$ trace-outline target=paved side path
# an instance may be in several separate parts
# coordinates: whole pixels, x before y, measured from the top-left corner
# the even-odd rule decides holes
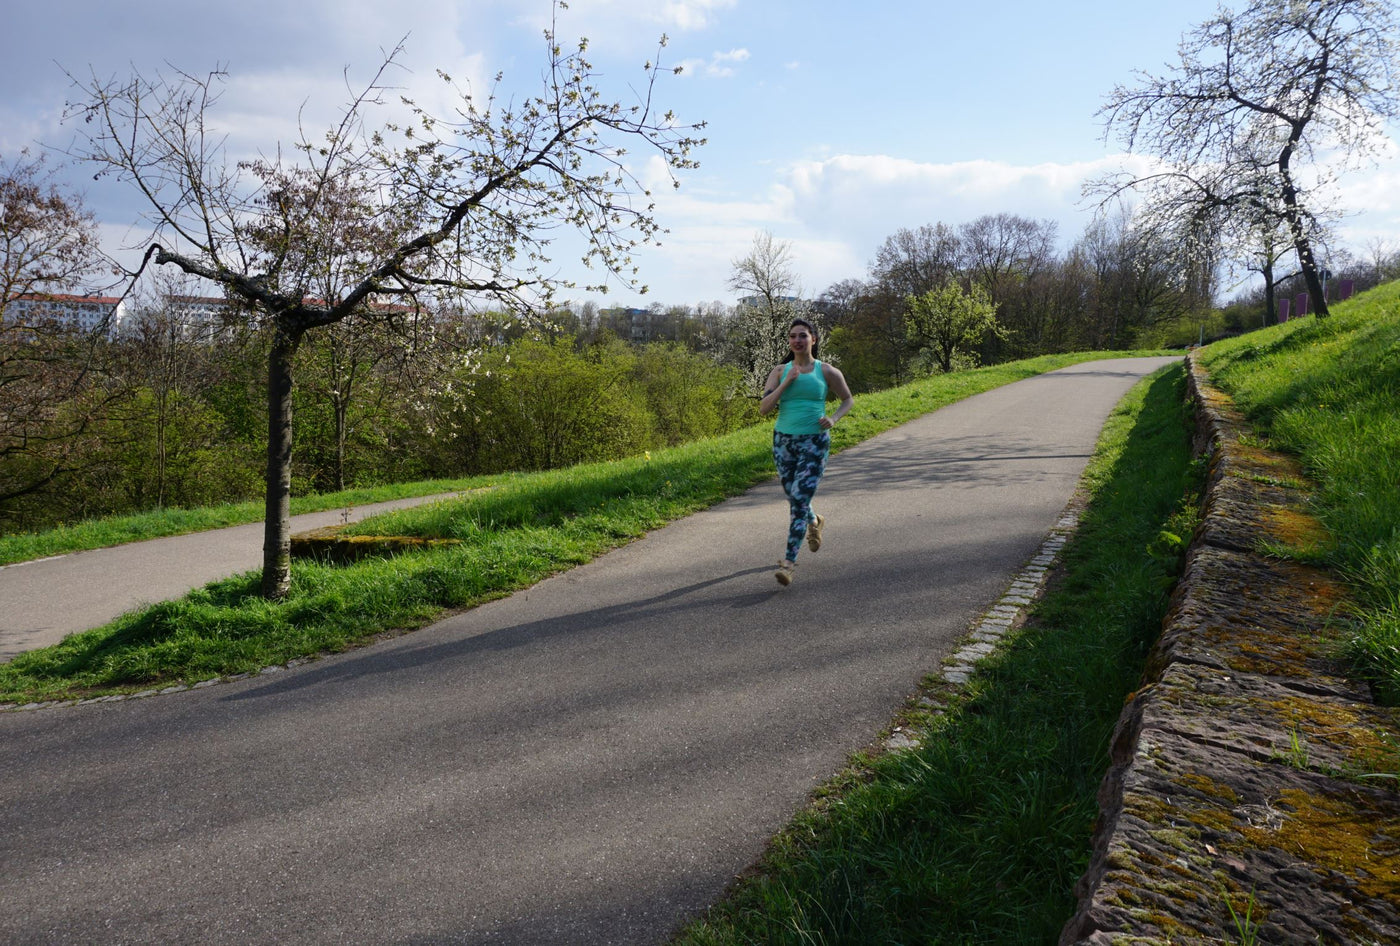
[[[262,566],[263,522],[212,531],[144,541],[115,547],[74,553],[0,567],[0,663],[23,651],[57,643],[69,634],[102,625],[137,607],[179,597],[210,582]],[[291,517],[293,533],[359,520],[383,512],[436,500],[443,496],[428,496],[351,507],[348,518],[342,509]]]
[[[0,714],[0,943],[366,943],[655,944],[715,900],[821,781],[882,728],[925,671],[932,670],[1035,550],[1067,504],[1107,412],[1136,379],[1166,359],[1094,362],[1011,385],[934,413],[833,458],[817,504],[829,522],[824,550],[802,555],[795,585],[782,590],[771,577],[785,534],[786,505],[772,482],[533,588],[393,640],[291,670],[158,698]]]

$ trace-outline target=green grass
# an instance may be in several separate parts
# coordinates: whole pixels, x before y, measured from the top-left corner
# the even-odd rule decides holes
[[[380,531],[472,538],[460,548],[412,553],[337,567],[297,561],[290,596],[276,603],[259,599],[256,572],[215,583],[179,600],[156,605],[49,647],[23,653],[0,667],[0,702],[26,702],[106,695],[195,682],[354,647],[383,633],[420,627],[449,609],[466,607],[517,590],[631,540],[673,519],[739,492],[772,475],[768,429],[765,425],[643,457],[544,473],[495,478],[495,489],[384,518]],[[902,388],[862,396],[834,433],[837,450],[969,395],[1073,363],[1120,355],[1098,353],[1054,356],[927,379]]]
[[[1316,485],[1313,509],[1331,537],[1321,547],[1274,550],[1305,560],[1319,561],[1347,579],[1359,602],[1358,625],[1346,649],[1358,673],[1373,684],[1379,698],[1392,705],[1400,704],[1400,283],[1392,283],[1337,305],[1328,319],[1306,318],[1208,346],[1202,357],[1214,383],[1227,392],[1272,447],[1296,455]]]
[[[1155,639],[1180,562],[1181,543],[1163,542],[1164,534],[1189,533],[1203,471],[1189,460],[1189,425],[1182,368],[1173,367],[1139,384],[1112,415],[1083,481],[1089,498],[1078,532],[1064,553],[1064,578],[1039,604],[1030,625],[987,661],[943,715],[932,719],[922,745],[907,752],[861,757],[774,841],[760,865],[719,905],[676,938],[682,946],[742,944],[1053,944],[1074,909],[1073,885],[1087,866],[1097,789],[1107,767],[1109,739],[1127,694],[1138,684],[1147,649]]]

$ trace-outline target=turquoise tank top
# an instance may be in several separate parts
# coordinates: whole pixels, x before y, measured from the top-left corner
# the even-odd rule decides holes
[[[793,435],[806,435],[823,433],[818,421],[825,415],[825,405],[828,389],[821,361],[816,361],[810,373],[802,374],[784,391],[780,399],[777,421],[774,428],[776,432]],[[794,366],[789,362],[780,378],[780,382],[785,379]]]

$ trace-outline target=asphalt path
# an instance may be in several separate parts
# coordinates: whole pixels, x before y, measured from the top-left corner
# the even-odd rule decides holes
[[[207,583],[261,567],[264,529],[262,522],[219,530],[151,540],[0,566],[0,663],[26,650],[56,644],[68,635],[106,624],[128,611],[157,602],[173,599]],[[291,517],[292,530],[298,532],[351,522],[384,512],[445,498],[437,495],[375,503]]]
[[[0,941],[11,944],[123,943],[656,944],[715,900],[821,783],[880,731],[917,684],[1000,596],[1066,507],[1109,410],[1138,378],[1170,359],[1125,359],[1086,363],[969,398],[834,456],[816,502],[829,521],[821,553],[802,552],[794,585],[783,589],[772,579],[786,530],[786,505],[774,481],[525,591],[392,640],[278,673],[147,699],[0,714]]]

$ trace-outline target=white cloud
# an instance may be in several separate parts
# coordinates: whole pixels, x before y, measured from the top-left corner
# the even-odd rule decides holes
[[[734,76],[736,72],[732,64],[743,63],[750,59],[749,50],[742,48],[737,48],[726,52],[717,52],[708,60],[701,58],[695,58],[684,60],[679,64],[683,70],[682,75],[697,75],[709,78],[726,78]]]
[[[1112,171],[1125,161],[1122,155],[1092,161],[1022,165],[982,160],[939,164],[885,155],[840,155],[796,162],[781,172],[774,184],[775,203],[790,209],[792,230],[816,239],[837,240],[849,249],[848,258],[861,263],[827,277],[822,287],[838,279],[863,277],[865,265],[885,239],[899,229],[939,223],[957,226],[986,214],[1005,213],[1055,221],[1063,245],[1075,240],[1092,218],[1093,202],[1082,198],[1081,189],[1087,179]],[[831,272],[813,266],[813,273]]]
[[[476,10],[489,0],[406,0],[391,7],[365,0],[310,0],[298,5],[276,0],[249,0],[237,7],[201,6],[197,12],[172,0],[133,0],[119,8],[72,0],[56,0],[49,7],[21,7],[14,35],[32,35],[35,42],[19,44],[0,60],[0,86],[12,90],[0,107],[0,146],[8,152],[37,141],[63,145],[74,132],[59,125],[64,100],[82,97],[64,74],[65,69],[79,78],[120,78],[136,71],[148,77],[181,69],[199,77],[220,69],[227,72],[221,100],[212,113],[213,122],[230,137],[230,148],[241,155],[295,139],[300,105],[309,131],[319,134],[349,100],[348,87],[362,88],[387,52],[407,34],[400,67],[385,75],[390,84],[436,108],[443,95],[434,69],[442,68],[462,79],[480,80],[485,73],[480,50],[468,50],[461,41]],[[45,16],[63,20],[68,27],[54,32]],[[33,17],[42,28],[26,30],[24,17]]]
[[[1393,245],[1400,242],[1400,151],[1392,141],[1383,151],[1375,166],[1354,170],[1341,177],[1335,188],[1340,206],[1348,210],[1337,230],[1343,242],[1360,255],[1369,244],[1379,240]]]
[[[637,254],[647,282],[664,288],[663,303],[685,303],[728,298],[726,284],[733,260],[747,250],[756,231],[767,230],[792,245],[794,261],[804,292],[815,296],[840,279],[865,277],[868,263],[884,239],[899,229],[941,222],[956,226],[983,215],[1002,212],[1056,221],[1064,244],[1076,239],[1092,217],[1092,208],[1080,195],[1084,180],[1115,169],[1123,163],[1145,166],[1144,159],[1115,155],[1092,161],[1022,165],[988,161],[933,163],[886,155],[844,154],[798,161],[775,169],[756,193],[742,194],[722,189],[721,182],[685,180],[678,192],[662,181],[655,166],[642,177],[656,194],[658,219],[671,229],[662,247]]]
[[[573,36],[587,36],[593,44],[612,49],[636,48],[639,43],[651,47],[662,33],[697,32],[714,26],[721,12],[735,7],[737,0],[652,0],[581,0],[558,14],[556,26],[561,39]],[[539,31],[549,27],[548,5],[541,0],[538,12],[522,16],[519,21]]]
[[[679,29],[690,30],[704,29],[712,23],[716,12],[731,8],[735,5],[736,0],[668,0],[658,6],[644,1],[639,5],[644,10],[655,9],[663,23],[670,23]]]
[[[646,282],[663,289],[655,296],[667,304],[729,298],[726,286],[733,260],[747,251],[757,230],[767,230],[792,245],[794,263],[805,293],[815,296],[840,279],[865,277],[867,265],[884,239],[900,228],[939,222],[957,225],[987,213],[1007,212],[1057,221],[1063,238],[1075,239],[1091,217],[1081,206],[1080,187],[1086,178],[1118,166],[1119,157],[1092,162],[1022,166],[986,161],[936,164],[883,155],[842,155],[800,161],[774,169],[757,192],[745,194],[726,189],[721,181],[685,179],[680,190],[672,189],[659,159],[653,159],[638,176],[655,194],[657,219],[671,230],[660,249],[648,249],[636,254]]]
[[[708,75],[715,77],[729,77],[735,75],[735,70],[731,64],[743,63],[749,59],[750,55],[747,49],[735,49],[725,53],[716,53],[709,64]]]

